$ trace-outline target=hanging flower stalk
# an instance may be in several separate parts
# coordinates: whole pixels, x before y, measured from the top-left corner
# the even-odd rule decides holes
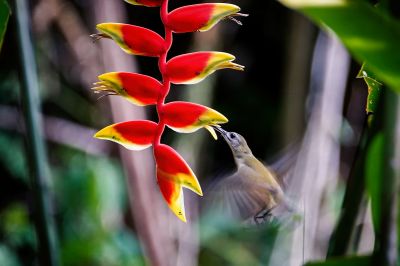
[[[161,138],[166,126],[177,132],[184,133],[191,133],[203,128],[207,129],[216,140],[217,136],[213,127],[228,122],[227,117],[212,109],[201,105],[188,102],[176,102],[164,103],[172,84],[193,84],[198,83],[217,70],[228,68],[243,71],[244,67],[233,62],[236,58],[228,53],[216,52],[198,52],[180,55],[167,61],[167,56],[173,42],[173,33],[183,33],[209,30],[222,19],[228,18],[241,24],[234,16],[247,16],[239,13],[240,8],[232,4],[218,3],[200,4],[185,6],[168,13],[168,0],[124,0],[128,3],[150,7],[160,7],[161,19],[165,28],[165,38],[146,28],[127,24],[115,23],[103,23],[96,26],[100,33],[91,35],[96,40],[104,38],[112,39],[128,54],[157,57],[159,69],[162,76],[162,82],[148,76],[136,73],[114,72],[99,75],[99,82],[94,83],[94,92],[121,96],[132,103],[140,106],[155,105],[159,119],[158,123],[146,120],[138,121],[130,121],[111,125],[97,132],[95,137],[116,142],[131,150],[142,150],[153,146],[156,168],[157,182],[164,198],[173,213],[186,223],[183,188],[189,189],[202,197],[202,189],[194,173],[182,157],[171,147],[161,143]]]

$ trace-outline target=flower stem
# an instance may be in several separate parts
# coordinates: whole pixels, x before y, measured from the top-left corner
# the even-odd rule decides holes
[[[163,85],[160,91],[156,107],[159,119],[159,121],[153,145],[155,149],[160,145],[161,141],[161,137],[165,128],[165,124],[162,113],[166,98],[170,90],[171,83],[169,78],[166,73],[167,57],[169,51],[172,45],[173,41],[173,35],[172,31],[168,26],[168,0],[164,0],[160,9],[160,14],[165,30],[165,48],[163,54],[160,56],[158,64],[160,72],[162,76],[162,81]]]

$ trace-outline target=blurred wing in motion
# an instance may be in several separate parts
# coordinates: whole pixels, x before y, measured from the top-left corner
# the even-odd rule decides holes
[[[277,181],[282,185],[283,189],[287,188],[287,187],[291,180],[293,170],[297,160],[300,147],[299,143],[294,143],[285,148],[276,155],[269,160],[267,160],[267,165],[275,175],[277,177]]]
[[[266,209],[271,204],[271,200],[273,201],[272,195],[268,186],[259,182],[254,182],[243,176],[238,173],[229,176],[210,185],[206,200],[206,210],[216,214],[225,216],[234,221],[244,221],[248,219],[252,219],[259,213]]]

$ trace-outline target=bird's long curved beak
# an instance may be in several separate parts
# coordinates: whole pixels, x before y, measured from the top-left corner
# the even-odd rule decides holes
[[[225,137],[229,132],[226,131],[219,126],[213,126],[214,129],[218,132],[225,138]]]

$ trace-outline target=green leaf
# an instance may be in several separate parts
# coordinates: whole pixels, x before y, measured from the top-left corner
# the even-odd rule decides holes
[[[367,100],[366,109],[367,114],[374,114],[376,111],[378,107],[379,98],[382,93],[382,89],[383,85],[377,79],[375,74],[367,68],[368,67],[364,64],[361,69],[357,77],[358,78],[363,78],[366,83],[368,87],[368,96]]]
[[[361,63],[365,62],[372,71],[384,82],[393,88],[400,92],[400,55],[399,51],[400,43],[400,25],[396,20],[364,1],[332,0],[281,0],[281,2],[289,7],[296,9],[302,12],[313,20],[318,24],[331,30],[337,35],[355,58]]]
[[[9,6],[6,0],[0,0],[0,50],[1,50],[3,42],[7,27],[10,14],[11,14],[11,11]]]
[[[372,259],[371,256],[355,256],[353,257],[347,257],[331,259],[325,261],[315,262],[310,262],[305,264],[305,266],[368,266],[372,265],[371,262]]]
[[[384,145],[384,137],[382,133],[378,133],[374,138],[371,143],[368,151],[366,163],[365,167],[366,173],[366,179],[367,191],[371,199],[372,216],[375,233],[378,233],[380,230],[380,216],[382,188],[381,184],[382,180],[381,181],[383,170],[383,159]]]

